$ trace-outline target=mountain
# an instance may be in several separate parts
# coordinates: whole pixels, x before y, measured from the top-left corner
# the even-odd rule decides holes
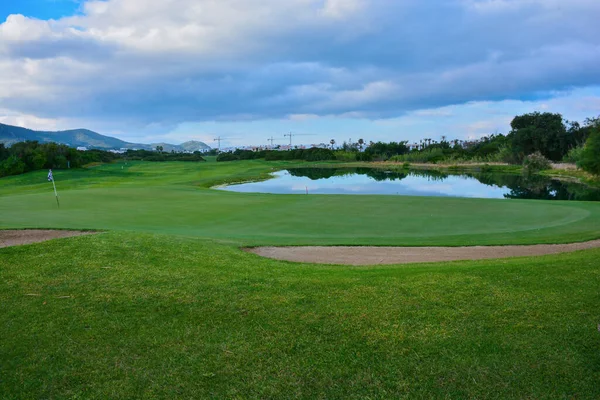
[[[175,145],[167,143],[153,143],[149,145],[141,145],[144,146],[148,146],[152,149],[156,149],[157,146],[162,146],[164,152],[169,152],[173,151],[178,152],[188,151],[189,152],[210,150],[211,148],[203,142],[197,141],[189,141],[183,143],[179,145]]]
[[[0,143],[4,143],[7,147],[17,142],[29,140],[42,143],[53,142],[64,144],[74,147],[81,147],[94,148],[106,150],[115,149],[141,149],[150,150],[155,149],[158,145],[163,146],[163,151],[199,151],[211,149],[205,143],[197,141],[191,141],[178,145],[163,143],[149,144],[131,143],[112,137],[104,135],[85,129],[80,129],[61,131],[36,131],[20,127],[3,124],[0,123]]]

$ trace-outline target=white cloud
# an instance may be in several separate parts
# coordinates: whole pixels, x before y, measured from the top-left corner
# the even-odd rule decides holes
[[[84,34],[98,41],[110,43],[132,50],[153,53],[174,53],[181,52],[192,53],[198,56],[240,56],[268,47],[276,36],[302,29],[310,29],[330,24],[332,19],[340,24],[357,15],[362,8],[360,0],[328,0],[323,4],[322,0],[176,0],[145,0],[142,7],[136,0],[87,1],[83,7],[84,15],[66,19],[64,23],[79,27]],[[351,28],[339,25],[339,29],[346,30]]]
[[[432,3],[413,1],[365,0],[144,0],[83,1],[80,15],[47,21],[13,15],[0,25],[0,108],[50,121],[88,121],[87,126],[157,136],[187,121],[263,121],[277,119],[305,124],[324,118],[383,120],[402,116],[404,123],[429,124],[431,120],[455,118],[455,105],[490,100],[561,97],[560,92],[600,84],[600,26],[596,20],[600,12],[600,2],[593,0],[455,0]],[[489,119],[473,115],[471,131],[478,132],[489,128],[478,123]],[[592,97],[577,106],[593,114],[598,105]],[[494,107],[483,110],[489,115]]]
[[[292,114],[288,116],[289,119],[293,121],[304,121],[308,120],[315,119],[319,118],[319,116],[315,114]]]
[[[55,119],[45,118],[41,118],[31,115],[20,114],[6,109],[0,109],[0,123],[17,126],[30,129],[51,131],[65,129],[69,126],[67,122]]]
[[[325,0],[325,3],[322,9],[322,14],[326,16],[338,19],[343,18],[356,13],[362,10],[365,6],[365,2],[361,0]]]
[[[396,83],[389,81],[376,81],[364,84],[361,88],[349,90],[343,90],[332,93],[328,93],[328,98],[318,105],[319,108],[328,109],[355,108],[379,101],[392,98],[398,94],[400,89]]]

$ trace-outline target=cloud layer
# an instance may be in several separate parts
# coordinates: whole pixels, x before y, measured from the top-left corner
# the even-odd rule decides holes
[[[187,121],[246,121],[285,118],[296,115],[341,116],[370,119],[395,118],[419,110],[477,101],[530,100],[552,96],[557,92],[600,85],[600,25],[596,20],[600,12],[600,2],[592,0],[449,0],[435,2],[378,0],[145,0],[142,5],[136,0],[83,1],[79,15],[55,20],[41,20],[12,14],[0,26],[0,110],[47,119],[102,121],[101,126],[128,126],[140,129],[168,130]]]

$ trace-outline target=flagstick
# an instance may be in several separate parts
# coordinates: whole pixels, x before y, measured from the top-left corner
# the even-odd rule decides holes
[[[58,197],[56,188],[55,183],[53,178],[52,177],[52,181],[55,194],[57,204],[58,208],[60,208],[59,199]]]

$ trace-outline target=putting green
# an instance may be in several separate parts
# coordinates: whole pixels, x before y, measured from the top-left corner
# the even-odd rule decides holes
[[[600,207],[599,203],[390,196],[305,195],[247,194],[217,191],[206,187],[221,181],[235,181],[263,175],[282,163],[253,162],[188,164],[182,163],[147,163],[129,164],[122,169],[119,165],[110,165],[84,170],[63,172],[59,182],[61,206],[58,210],[49,186],[38,181],[40,173],[4,180],[0,190],[0,228],[59,228],[125,230],[173,234],[222,240],[247,245],[474,245],[556,243],[590,240],[600,238]]]

